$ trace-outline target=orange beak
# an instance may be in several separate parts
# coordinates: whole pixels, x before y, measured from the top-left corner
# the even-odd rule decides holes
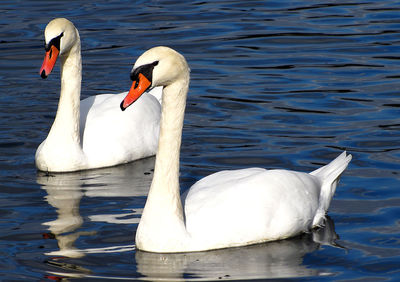
[[[56,62],[57,58],[59,54],[59,50],[53,44],[48,51],[45,54],[44,60],[40,70],[40,74],[43,79],[47,78],[47,77],[51,72],[53,69]]]
[[[151,85],[151,81],[148,80],[144,75],[140,73],[138,76],[139,80],[137,83],[137,81],[133,81],[132,85],[129,92],[120,105],[122,111],[123,111],[129,106],[135,102]]]

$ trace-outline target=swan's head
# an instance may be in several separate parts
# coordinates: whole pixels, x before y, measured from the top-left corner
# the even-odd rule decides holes
[[[40,70],[40,74],[42,78],[46,78],[51,72],[54,66],[59,55],[61,56],[68,53],[71,49],[79,40],[79,34],[73,23],[68,20],[64,18],[56,18],[49,22],[45,30],[45,57],[42,66]]]
[[[167,86],[175,82],[183,79],[188,82],[189,68],[185,59],[180,53],[168,47],[160,46],[148,50],[139,57],[135,63],[130,75],[133,82],[130,90],[128,94],[122,102],[120,106],[123,111],[129,106],[135,102],[146,90],[159,86]]]

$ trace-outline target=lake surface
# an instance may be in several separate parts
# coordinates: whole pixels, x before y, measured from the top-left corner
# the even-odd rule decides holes
[[[5,281],[98,280],[124,279],[165,280],[238,280],[278,278],[299,278],[303,280],[369,280],[373,281],[400,280],[400,5],[397,1],[101,1],[96,3],[69,1],[1,1],[0,9],[0,275]],[[256,166],[311,171],[328,162],[345,149],[353,155],[353,160],[343,175],[329,210],[327,227],[293,239],[247,247],[198,253],[161,255],[136,251],[134,237],[152,177],[154,157],[117,167],[76,173],[47,175],[36,171],[34,164],[35,149],[46,136],[54,118],[59,96],[59,62],[48,80],[42,80],[38,74],[44,55],[44,27],[54,17],[66,17],[75,23],[81,34],[83,63],[82,97],[103,93],[117,93],[129,90],[129,74],[133,63],[142,52],[155,45],[166,45],[174,48],[185,56],[191,68],[191,84],[187,104],[181,154],[181,187],[183,191],[201,177],[220,170]]]

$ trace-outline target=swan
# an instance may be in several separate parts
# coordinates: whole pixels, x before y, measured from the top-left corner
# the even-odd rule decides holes
[[[163,85],[162,109],[159,140],[153,179],[145,206],[136,233],[136,248],[144,251],[162,253],[191,252],[241,246],[289,238],[324,224],[325,216],[334,193],[340,176],[351,160],[351,155],[344,152],[328,164],[310,173],[306,173],[280,169],[268,170],[261,168],[251,168],[221,171],[210,175],[196,182],[184,196],[180,197],[179,174],[179,162],[181,138],[186,100],[189,84],[189,70],[186,60],[182,55],[170,48],[161,46],[150,49],[141,55],[135,63],[131,73],[135,86],[121,103],[121,109],[127,109],[146,89]]]
[[[40,171],[65,172],[113,166],[154,155],[157,149],[161,108],[160,100],[161,96],[161,88],[152,90],[152,95],[146,95],[137,101],[138,106],[123,112],[119,110],[120,101],[124,98],[127,93],[96,95],[80,101],[82,67],[81,60],[81,47],[79,34],[73,23],[64,18],[56,18],[48,23],[45,30],[45,57],[40,72],[41,78],[46,78],[51,72],[59,56],[61,63],[61,92],[56,116],[47,137],[39,146],[35,155],[35,164]]]

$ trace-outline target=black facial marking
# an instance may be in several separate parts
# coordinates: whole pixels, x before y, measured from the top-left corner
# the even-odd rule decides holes
[[[46,52],[50,50],[51,46],[55,45],[54,46],[59,50],[60,50],[60,42],[62,35],[63,37],[63,31],[60,35],[50,40],[51,41],[47,44],[45,44],[45,48]],[[50,57],[51,59],[51,56]]]
[[[159,61],[155,61],[155,62],[149,64],[143,65],[137,68],[132,72],[131,71],[130,77],[132,81],[136,81],[135,88],[136,88],[139,82],[139,78],[138,77],[140,73],[146,77],[151,83],[152,81],[152,75],[154,67],[158,65]]]

